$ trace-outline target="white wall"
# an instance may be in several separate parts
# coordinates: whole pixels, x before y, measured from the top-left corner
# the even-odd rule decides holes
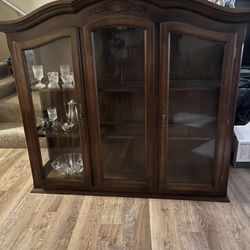
[[[52,0],[8,0],[9,2],[27,14],[45,4],[54,1]],[[3,21],[16,19],[19,17],[18,13],[9,7],[4,3],[0,1],[0,21]],[[6,39],[5,34],[0,32],[0,62],[4,61],[4,60],[8,59],[8,58],[10,54],[8,48]]]
[[[8,2],[9,2],[27,14],[36,9],[45,4],[54,1],[52,0],[8,0]]]
[[[14,19],[18,18],[18,14],[7,6],[2,2],[0,0],[0,21],[6,21],[4,20]],[[5,35],[4,33],[0,32],[0,62],[6,60],[9,56],[9,52]]]

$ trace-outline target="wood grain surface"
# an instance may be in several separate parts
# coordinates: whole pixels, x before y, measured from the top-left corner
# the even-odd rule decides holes
[[[30,192],[32,188],[32,179],[29,164],[28,155],[25,149],[0,149],[0,250],[15,249],[38,249],[51,250],[59,249],[104,250],[130,249],[134,250],[193,249],[249,250],[250,244],[250,169],[231,169],[230,173],[229,190],[230,203],[223,203],[173,200],[101,197],[73,195],[36,194]]]

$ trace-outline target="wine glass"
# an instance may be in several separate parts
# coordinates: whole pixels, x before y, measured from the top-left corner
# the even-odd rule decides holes
[[[45,87],[46,85],[41,82],[42,79],[44,75],[43,72],[43,66],[41,65],[33,65],[32,68],[34,76],[38,81],[38,82],[35,86],[35,87],[40,89]]]
[[[48,88],[60,88],[58,83],[59,79],[59,75],[58,72],[49,72],[47,73],[49,81]]]
[[[38,133],[40,133],[44,135],[46,135],[47,130],[49,129],[50,125],[49,119],[47,118],[38,117],[36,122],[38,131]]]
[[[64,84],[66,81],[66,77],[70,72],[70,65],[66,64],[62,65],[60,65],[60,68],[61,78]]]
[[[53,130],[56,129],[56,121],[58,117],[57,116],[57,111],[56,107],[48,107],[47,110],[48,117],[50,122],[51,122],[52,126],[51,126]]]
[[[63,85],[61,86],[64,88],[74,88],[74,76],[73,72],[71,72],[67,73],[64,77],[65,81]]]

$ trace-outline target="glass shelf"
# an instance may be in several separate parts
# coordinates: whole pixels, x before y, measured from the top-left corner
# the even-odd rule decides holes
[[[144,82],[142,81],[126,81],[122,82],[116,81],[104,82],[98,81],[98,91],[103,92],[133,92],[142,91],[144,88]]]
[[[58,137],[63,138],[61,137],[66,138],[79,138],[79,130],[77,129],[73,130],[69,132],[60,131],[58,132],[54,132],[50,130],[49,130],[44,133],[41,127],[39,127],[41,126],[37,127],[37,132],[39,137],[54,138]]]
[[[106,122],[102,123],[101,124],[101,134],[103,139],[128,139],[143,138],[144,136],[144,124],[142,123],[134,123],[126,122],[122,123],[122,122],[110,122],[104,123]]]
[[[170,91],[202,91],[220,88],[220,82],[217,80],[170,80]]]

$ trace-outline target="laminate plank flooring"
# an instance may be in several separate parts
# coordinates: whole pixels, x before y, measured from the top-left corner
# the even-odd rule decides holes
[[[191,250],[216,249],[227,250],[250,250],[250,169],[231,169],[228,190],[231,203],[224,203],[189,201],[153,199],[98,197],[71,195],[37,194],[29,193],[32,189],[32,181],[28,155],[25,149],[0,149],[0,250],[16,249],[21,250],[37,249],[52,250],[58,249],[91,250],[163,250],[168,249],[179,250],[186,249]]]

